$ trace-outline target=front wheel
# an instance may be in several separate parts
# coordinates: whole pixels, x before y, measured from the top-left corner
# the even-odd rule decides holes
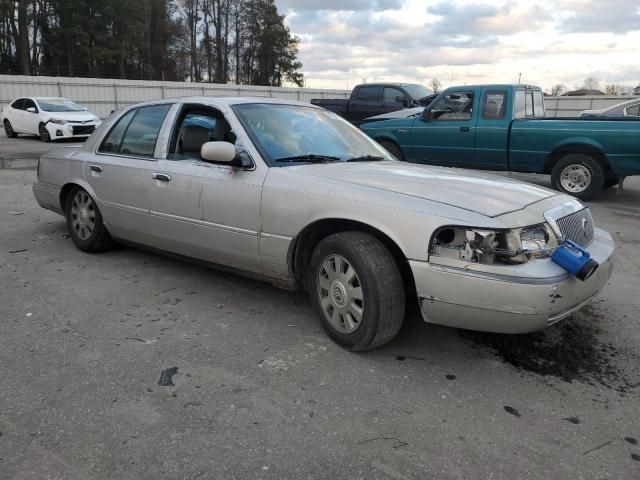
[[[45,142],[50,142],[51,138],[49,133],[46,127],[43,123],[40,123],[38,131],[39,131],[39,135],[42,141]]]
[[[18,136],[16,132],[13,129],[11,124],[8,119],[4,119],[4,127],[5,133],[8,138],[15,138]]]
[[[405,311],[405,290],[401,275],[394,259],[384,245],[374,237],[364,232],[351,231],[330,235],[321,241],[312,254],[307,283],[312,302],[320,317],[322,325],[328,336],[345,349],[356,351],[372,349],[391,341],[397,334],[403,322]]]
[[[567,155],[559,160],[554,166],[551,173],[551,179],[553,187],[562,192],[576,197],[582,200],[590,200],[602,190],[605,184],[605,173],[603,168],[597,160],[590,156],[583,154],[575,153]]]
[[[392,142],[388,141],[380,141],[379,144],[386,150],[390,153],[397,159],[404,162],[404,155],[402,149],[396,144]]]
[[[70,235],[77,248],[83,251],[92,253],[106,250],[112,247],[114,243],[109,234],[103,222],[101,214],[94,200],[85,190],[80,187],[76,187],[69,194],[67,198],[65,211],[68,229]]]

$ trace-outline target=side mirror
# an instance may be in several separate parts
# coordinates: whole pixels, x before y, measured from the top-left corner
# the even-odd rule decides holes
[[[27,112],[32,113],[36,113],[36,108],[34,107],[30,107],[26,109]]]
[[[220,141],[215,141],[211,142],[207,142],[202,145],[200,155],[203,160],[208,162],[228,164],[238,167],[242,167],[242,162],[238,160],[235,147],[232,143]]]
[[[429,107],[428,107],[424,109],[421,115],[421,120],[428,122],[430,119],[431,121],[432,113],[431,108]]]

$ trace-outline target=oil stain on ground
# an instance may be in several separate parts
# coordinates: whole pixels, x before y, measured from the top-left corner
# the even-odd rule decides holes
[[[638,382],[633,380],[624,372],[616,366],[616,357],[622,353],[615,347],[599,340],[600,329],[597,325],[598,315],[588,306],[570,318],[544,330],[530,334],[518,335],[497,334],[460,330],[459,334],[477,347],[489,349],[496,353],[502,360],[524,371],[557,378],[567,382],[579,381],[591,384],[597,383],[624,394],[640,386]],[[623,355],[631,355],[625,351]]]

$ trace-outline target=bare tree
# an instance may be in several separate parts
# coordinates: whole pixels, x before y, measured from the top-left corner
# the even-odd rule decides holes
[[[622,94],[622,90],[620,86],[619,85],[611,84],[607,84],[605,87],[605,93],[608,95],[620,95]]]
[[[584,80],[583,86],[582,88],[589,90],[598,90],[600,87],[600,83],[598,79],[594,77],[589,77]]]
[[[562,84],[555,84],[551,89],[551,96],[559,96],[566,92],[567,90],[566,86]]]
[[[435,78],[433,78],[429,84],[434,93],[439,93],[441,89],[442,85],[439,79]]]

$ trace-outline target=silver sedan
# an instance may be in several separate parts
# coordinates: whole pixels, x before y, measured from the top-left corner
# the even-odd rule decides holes
[[[33,190],[40,206],[65,215],[72,241],[83,251],[98,252],[123,242],[194,259],[263,279],[286,288],[307,290],[327,334],[341,346],[354,350],[370,349],[390,341],[402,326],[407,302],[419,302],[425,321],[464,328],[509,333],[529,332],[557,322],[583,306],[604,287],[611,273],[614,245],[608,233],[594,227],[589,209],[578,201],[554,191],[477,172],[399,162],[373,141],[334,113],[300,102],[264,99],[199,97],[139,104],[114,113],[82,146],[56,149],[42,156]],[[593,267],[584,275],[557,261],[555,254],[566,239],[587,250]]]

